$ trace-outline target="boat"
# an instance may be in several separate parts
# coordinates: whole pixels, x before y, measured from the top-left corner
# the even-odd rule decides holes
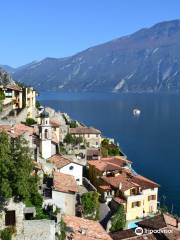
[[[140,109],[133,109],[133,115],[135,116],[139,116],[141,113]]]

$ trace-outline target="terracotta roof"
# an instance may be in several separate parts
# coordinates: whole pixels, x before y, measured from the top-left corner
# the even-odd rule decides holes
[[[123,192],[134,187],[137,187],[137,184],[135,184],[128,178],[123,174],[120,174],[120,175],[112,177],[107,177],[105,176],[100,178],[102,179],[107,183],[113,187],[114,188],[119,189],[121,183],[121,191]]]
[[[91,155],[89,156],[96,155],[100,155],[100,149],[97,149],[93,148],[95,149],[92,148],[91,149],[87,149],[87,155]]]
[[[69,130],[70,134],[100,134],[101,132],[101,131],[92,127],[78,127],[74,128],[70,128]]]
[[[89,165],[93,165],[94,167],[100,171],[108,171],[119,170],[126,165],[128,164],[126,163],[130,163],[130,161],[121,157],[117,156],[114,157],[102,158],[99,160],[92,160],[88,162]]]
[[[57,119],[50,119],[50,124],[54,127],[59,127],[60,125],[60,121]]]
[[[114,233],[110,233],[111,238],[114,240],[119,240],[126,239],[130,238],[135,237],[137,236],[133,230],[131,229],[127,229],[127,230],[112,232]]]
[[[24,133],[28,133],[29,135],[33,135],[34,131],[34,128],[32,127],[27,126],[23,124],[20,123],[13,126],[9,125],[0,125],[0,131],[4,131],[10,136],[13,138],[19,137],[20,136],[24,134]]]
[[[55,155],[54,155],[47,160],[49,162],[53,164],[59,169],[69,164],[70,163],[72,162],[68,159],[58,154],[57,154]]]
[[[144,220],[137,223],[137,225],[145,228],[154,229],[158,229],[170,226],[175,227],[177,226],[177,219],[171,215],[169,214],[162,214],[155,216]]]
[[[11,89],[17,91],[22,91],[22,88],[20,86],[13,84],[9,84],[4,87],[7,89]]]
[[[78,192],[78,187],[76,182],[74,176],[66,174],[55,172],[54,173],[53,177],[53,182],[54,190],[56,190],[62,192],[68,192],[66,193],[71,192]]]
[[[109,185],[101,185],[97,187],[101,189],[104,190],[111,190],[111,186]]]
[[[117,197],[113,198],[114,201],[119,204],[125,203],[127,201],[123,198],[119,197]]]
[[[73,240],[112,240],[112,239],[99,223],[99,222],[91,220],[89,220],[73,216],[64,216],[64,221],[69,229],[71,229],[71,235]],[[69,233],[70,235],[70,232]]]
[[[159,187],[159,184],[158,184],[151,180],[145,177],[140,175],[136,175],[135,177],[135,174],[132,178],[132,181],[137,184],[141,186],[141,187],[145,189],[148,188],[154,188]]]

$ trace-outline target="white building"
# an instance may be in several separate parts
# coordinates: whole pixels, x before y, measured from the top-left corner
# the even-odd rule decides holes
[[[39,135],[40,143],[40,153],[42,158],[47,159],[51,157],[52,155],[56,154],[57,150],[56,147],[58,143],[58,142],[52,132],[52,128],[49,121],[49,113],[44,110],[40,115]],[[54,138],[52,137],[54,136]]]
[[[78,191],[78,187],[74,177],[70,175],[62,173],[56,172],[54,172],[53,177],[53,181],[52,186],[44,190],[45,199],[44,201],[44,205],[52,205],[56,207],[60,208],[62,214],[75,215],[76,195]]]
[[[49,168],[52,170],[50,171],[54,170],[60,173],[68,174],[74,176],[75,179],[78,185],[82,185],[83,171],[83,166],[77,163],[73,162],[69,159],[65,157],[58,154],[55,155],[51,157],[47,160],[47,163],[50,163]]]

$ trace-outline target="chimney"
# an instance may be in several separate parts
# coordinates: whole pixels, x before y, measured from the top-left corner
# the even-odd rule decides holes
[[[180,229],[180,218],[177,218],[177,228]]]
[[[122,183],[120,181],[119,186],[119,190],[123,189],[122,188]]]

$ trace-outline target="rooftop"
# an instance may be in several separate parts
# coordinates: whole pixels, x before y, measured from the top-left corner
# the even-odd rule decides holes
[[[129,163],[130,163],[132,162],[128,160],[123,158],[124,157],[117,156],[113,157],[102,158],[99,160],[92,160],[87,163],[92,166],[93,166],[100,171],[108,171],[119,170],[123,167],[127,165]]]
[[[60,125],[60,121],[57,119],[50,119],[50,124],[54,127],[59,127]]]
[[[70,163],[72,162],[68,159],[58,154],[51,156],[47,161],[53,164],[58,168],[61,168],[69,164]]]
[[[92,127],[78,127],[74,128],[70,128],[70,134],[101,134],[101,131]]]
[[[15,138],[20,136],[24,134],[24,133],[28,133],[29,135],[33,135],[34,131],[34,128],[26,125],[24,124],[18,123],[20,124],[15,124],[14,126],[10,125],[0,125],[0,132],[5,131],[10,137]]]
[[[70,193],[70,192],[74,193],[78,192],[78,187],[76,182],[74,176],[62,173],[56,172],[54,172],[54,176],[53,181],[54,190],[56,190],[62,192]]]
[[[64,222],[65,222],[68,228],[73,229],[71,230],[72,238],[74,240],[112,240],[112,239],[103,228],[97,221],[89,220],[73,216],[65,216],[64,218]]]

